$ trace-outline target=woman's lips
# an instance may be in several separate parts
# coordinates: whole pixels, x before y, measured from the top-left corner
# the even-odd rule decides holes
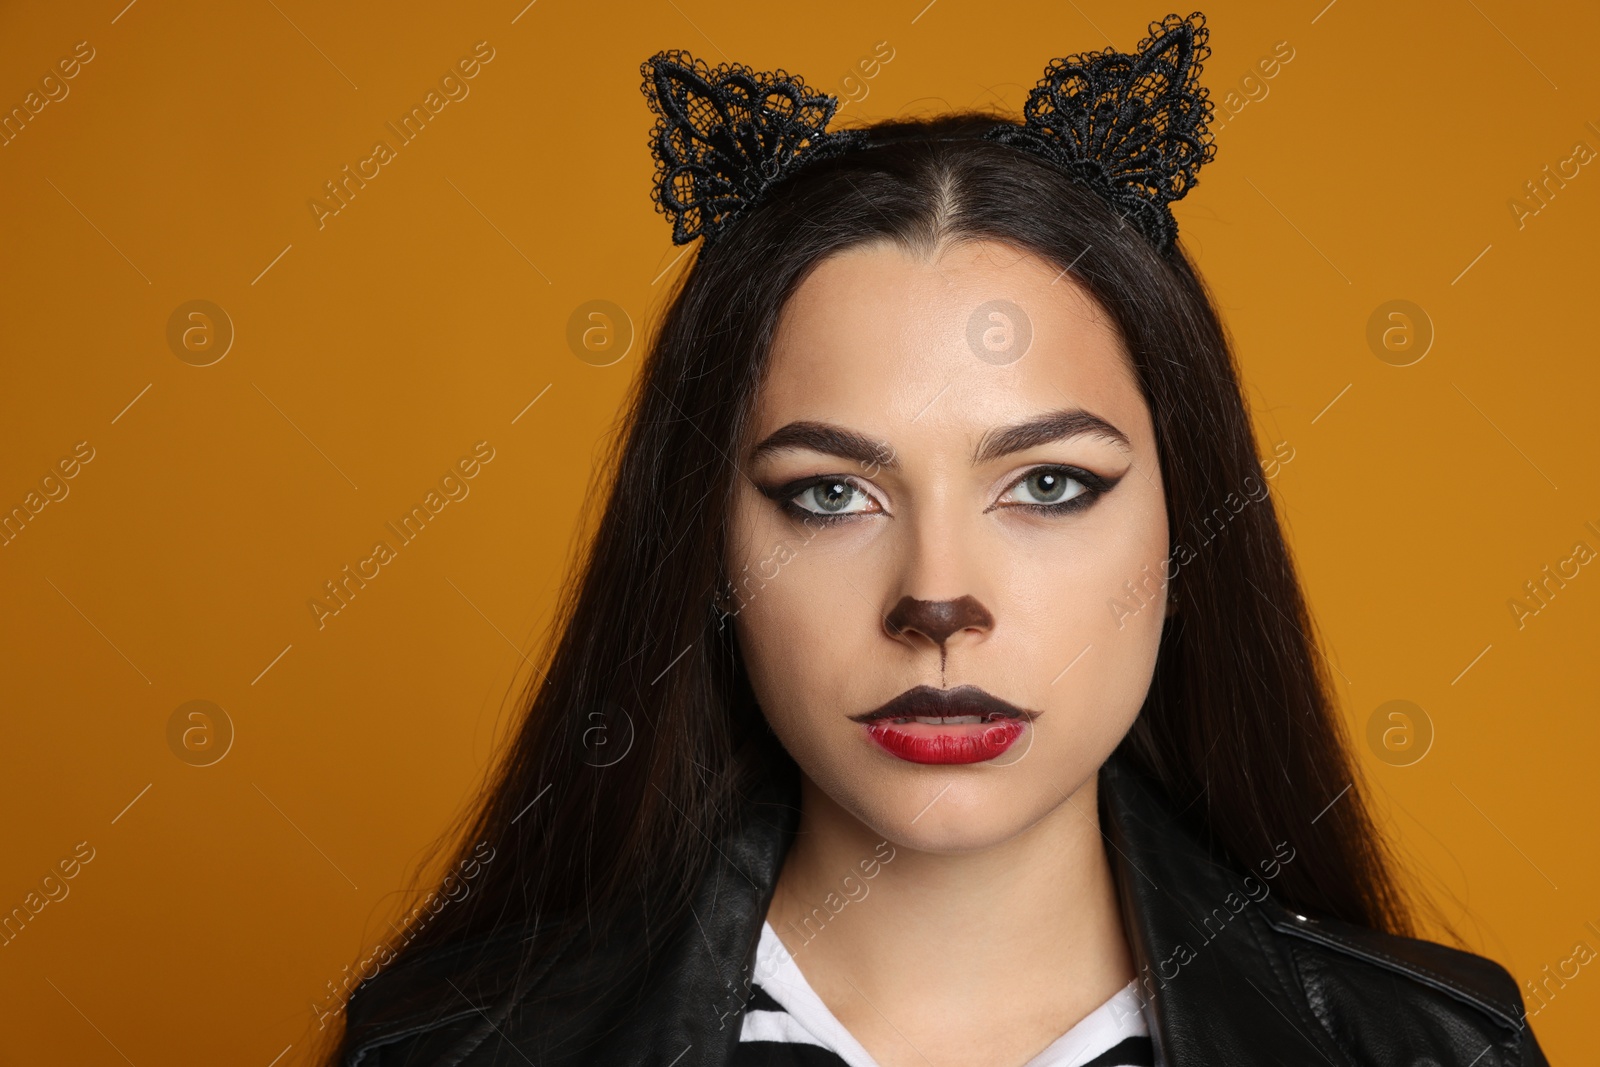
[[[924,764],[969,764],[987,761],[1004,753],[1024,731],[1026,723],[1016,717],[1001,720],[973,723],[933,723],[879,719],[865,724],[869,738],[890,754],[909,762]]]
[[[1005,752],[1038,714],[1018,707],[971,684],[943,690],[920,684],[891,699],[878,708],[850,719],[863,724],[869,738],[889,753],[910,762],[926,764],[966,764],[987,761]]]

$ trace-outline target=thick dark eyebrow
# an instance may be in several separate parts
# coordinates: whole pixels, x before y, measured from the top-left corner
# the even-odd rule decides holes
[[[1126,435],[1105,419],[1082,409],[1062,409],[1044,414],[1010,426],[997,428],[986,433],[974,450],[971,462],[976,465],[1039,445],[1084,435],[1101,437],[1131,452],[1131,445]],[[753,463],[767,454],[792,449],[805,449],[853,460],[865,465],[896,471],[900,465],[890,445],[832,423],[806,420],[789,423],[765,438],[751,450],[749,461]]]
[[[1131,451],[1131,443],[1125,434],[1108,421],[1086,410],[1073,408],[1056,410],[1009,427],[999,428],[986,434],[975,449],[972,461],[974,465],[1042,444],[1085,435],[1106,439],[1126,451]]]

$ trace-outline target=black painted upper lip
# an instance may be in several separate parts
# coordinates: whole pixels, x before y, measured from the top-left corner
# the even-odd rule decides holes
[[[949,689],[940,689],[926,685],[918,685],[900,694],[874,710],[850,717],[854,721],[864,723],[886,718],[946,717],[980,715],[989,718],[1021,718],[1031,722],[1039,713],[1021,708],[987,692],[976,685],[964,685]]]

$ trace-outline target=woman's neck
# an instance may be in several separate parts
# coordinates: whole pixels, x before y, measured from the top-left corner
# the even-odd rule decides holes
[[[948,854],[912,851],[885,841],[801,775],[801,823],[778,880],[767,918],[818,996],[882,1066],[1021,1065],[1133,979],[1135,971],[1098,822],[1096,775],[1042,820],[1000,845],[978,852]]]

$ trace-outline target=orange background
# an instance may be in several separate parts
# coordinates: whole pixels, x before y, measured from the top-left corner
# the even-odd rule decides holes
[[[1111,4],[818,3],[758,11],[742,0],[624,4],[322,5],[293,0],[227,5],[114,0],[88,5],[8,4],[0,20],[0,107],[16,107],[85,39],[94,56],[0,151],[4,265],[0,507],[16,507],[83,440],[94,455],[0,552],[0,595],[8,606],[0,799],[10,814],[0,869],[0,910],[19,907],[82,841],[94,856],[0,953],[5,1063],[307,1063],[329,983],[377,943],[427,886],[426,849],[471,798],[551,609],[604,443],[681,253],[654,207],[639,63],[661,47],[793,72],[852,100],[842,122],[990,101],[1014,115],[1050,57],[1111,44],[1129,51],[1165,8]],[[1581,3],[1421,5],[1311,2],[1206,5],[1214,52],[1204,76],[1219,103],[1283,40],[1294,53],[1218,131],[1219,156],[1175,213],[1236,337],[1261,440],[1295,447],[1275,484],[1371,789],[1419,887],[1468,943],[1528,982],[1600,938],[1595,641],[1600,564],[1589,563],[1520,627],[1507,602],[1582,542],[1600,551],[1593,319],[1600,166],[1590,162],[1519,221],[1509,202],[1581,143],[1600,151],[1600,77],[1591,55],[1600,15]],[[482,440],[495,457],[321,629],[307,605]],[[482,40],[494,58],[336,214],[319,220],[309,206]],[[1600,962],[1551,995],[1534,1025],[1554,1063],[1592,1059]],[[642,337],[618,362],[579,358],[566,338],[573,311],[592,299],[619,304]],[[1421,361],[1394,367],[1368,344],[1368,318],[1395,298],[1417,304],[1436,335]],[[214,364],[168,342],[168,318],[191,299],[221,307],[236,337]],[[1415,703],[1434,738],[1417,763],[1366,742],[1369,717],[1395,698]],[[221,707],[208,733],[171,734],[174,713],[196,699]],[[883,40],[894,56],[865,79],[854,66]]]

